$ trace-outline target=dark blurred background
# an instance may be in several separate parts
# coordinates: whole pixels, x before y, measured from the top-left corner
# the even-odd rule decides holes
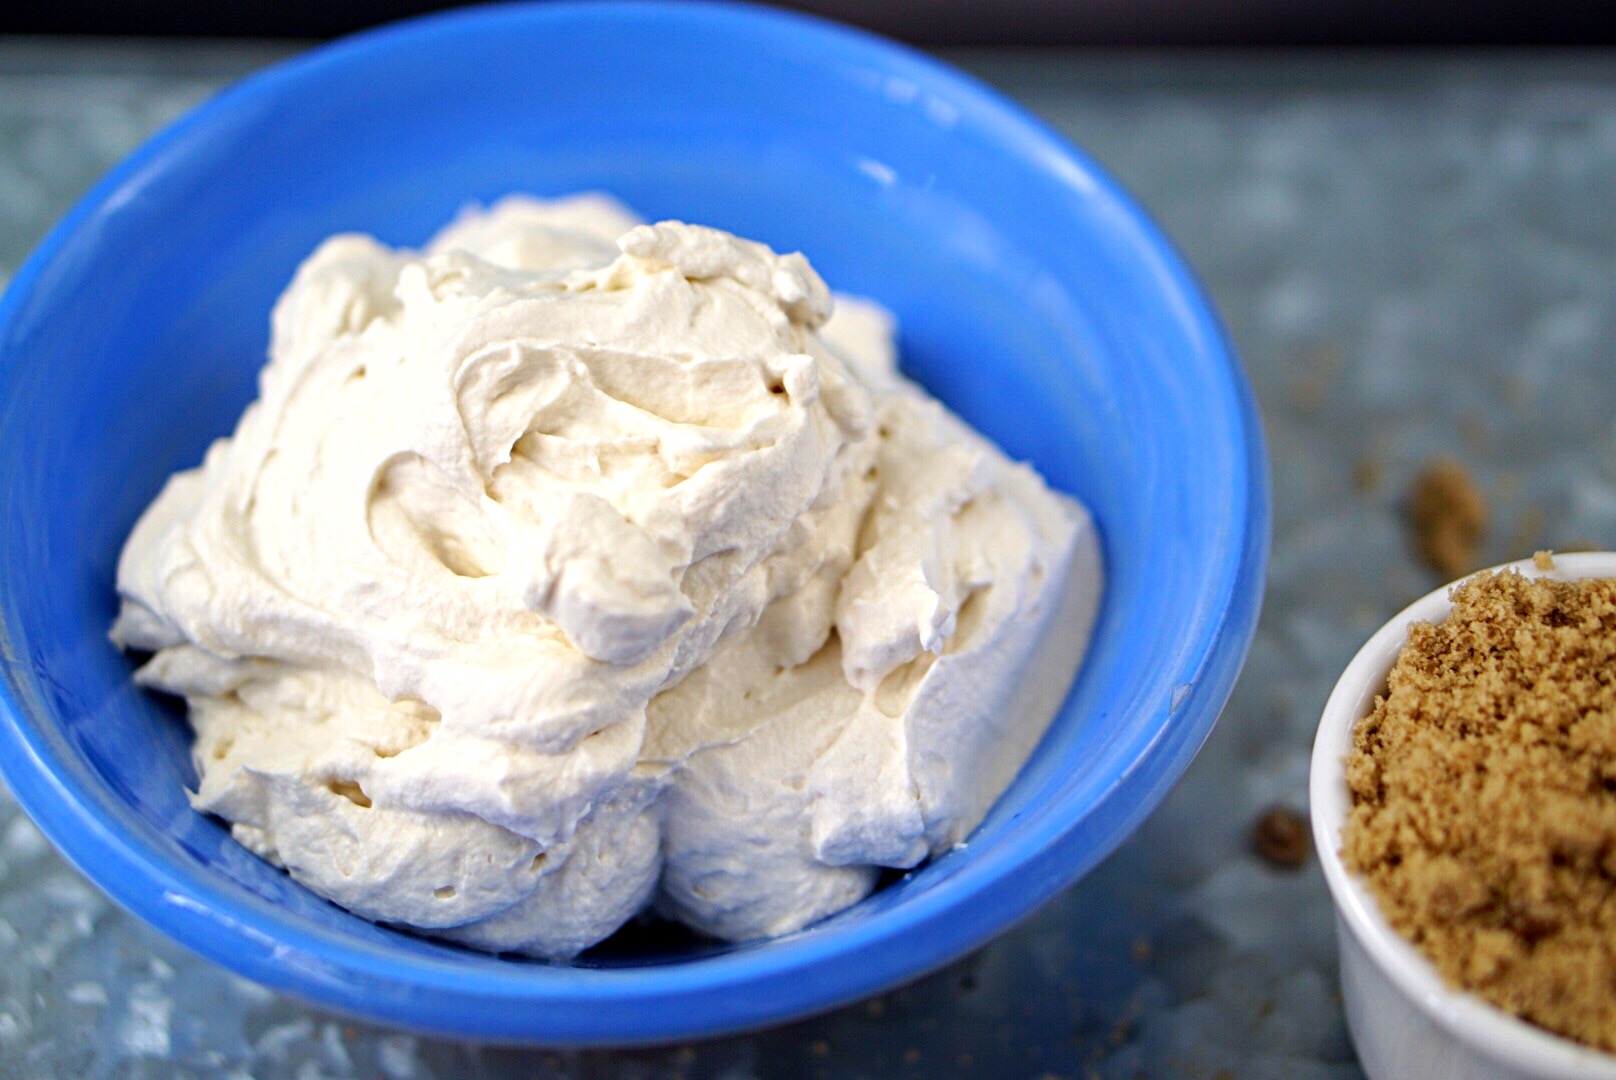
[[[776,4],[821,14],[921,45],[1263,46],[1268,45],[1335,46],[1607,45],[1616,43],[1616,12],[1602,0],[1138,0],[798,0]],[[0,33],[327,38],[399,18],[458,5],[435,0],[56,0],[49,3],[15,3],[0,16]]]

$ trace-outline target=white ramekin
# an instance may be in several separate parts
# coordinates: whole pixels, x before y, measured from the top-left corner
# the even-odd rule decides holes
[[[1387,924],[1371,894],[1340,860],[1341,834],[1350,804],[1344,765],[1355,723],[1369,712],[1407,638],[1410,623],[1440,621],[1451,611],[1448,585],[1410,605],[1379,630],[1347,665],[1324,709],[1311,760],[1310,803],[1315,844],[1336,909],[1343,999],[1348,1022],[1364,1071],[1374,1080],[1616,1080],[1616,1057],[1592,1050],[1542,1031],[1470,995],[1450,988],[1429,962]],[[1528,576],[1567,579],[1616,576],[1616,552],[1555,556],[1553,570],[1540,572],[1530,560],[1506,565]]]

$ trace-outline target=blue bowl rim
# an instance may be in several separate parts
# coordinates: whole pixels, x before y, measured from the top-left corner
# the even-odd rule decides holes
[[[227,892],[202,869],[176,864],[141,839],[120,833],[83,801],[47,750],[7,677],[0,684],[0,768],[22,807],[73,864],[127,910],[197,953],[267,985],[357,1017],[437,1034],[524,1043],[625,1045],[722,1034],[801,1017],[905,982],[962,956],[1026,916],[1113,851],[1164,797],[1206,739],[1234,683],[1255,630],[1269,550],[1271,517],[1267,455],[1253,394],[1226,335],[1197,281],[1156,224],[1103,170],[1041,121],[981,81],[905,46],[816,17],[732,2],[661,3],[644,0],[566,0],[479,6],[414,18],[339,40],[264,69],[227,88],[159,131],[94,186],[38,245],[0,298],[0,330],[8,325],[70,237],[122,187],[211,120],[329,67],[449,30],[520,26],[531,31],[560,20],[665,17],[674,10],[691,24],[732,25],[765,36],[789,36],[797,49],[870,59],[883,71],[900,73],[991,120],[999,137],[1116,206],[1131,221],[1197,337],[1221,358],[1245,442],[1246,474],[1234,478],[1247,508],[1219,571],[1218,618],[1206,620],[1186,653],[1192,660],[1186,696],[1174,702],[1175,723],[1161,725],[1139,746],[1132,763],[1084,808],[1046,807],[1044,829],[1008,836],[971,865],[881,917],[681,964],[605,969],[518,964],[470,969],[451,961],[413,956],[403,963],[384,949],[326,928],[281,924],[266,932],[264,909]],[[1060,849],[1088,813],[1143,781],[1132,807],[1075,858]],[[719,1012],[667,1007],[680,999],[762,985],[777,993],[728,994]],[[0,668],[20,667],[5,627],[0,625]],[[973,903],[996,890],[991,918],[972,916]],[[1037,860],[1048,872],[1026,875],[1009,889],[1012,872]],[[883,951],[875,946],[898,939],[912,947]]]

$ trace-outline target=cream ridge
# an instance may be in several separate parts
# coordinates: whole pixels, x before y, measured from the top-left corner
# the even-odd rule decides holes
[[[907,868],[964,841],[1033,750],[1084,654],[1103,580],[1097,538],[1085,509],[1004,454],[896,371],[891,316],[870,302],[832,296],[807,261],[716,230],[671,221],[647,226],[604,195],[543,201],[517,195],[460,216],[420,251],[394,250],[362,235],[336,235],[312,253],[277,304],[258,398],[197,468],[175,474],[136,525],[120,558],[115,643],[151,655],[135,674],[141,685],[186,698],[196,735],[197,808],[228,820],[238,841],[351,912],[486,949],[564,959],[599,941],[649,905],[708,934],[733,941],[791,932],[865,897],[883,867]]]

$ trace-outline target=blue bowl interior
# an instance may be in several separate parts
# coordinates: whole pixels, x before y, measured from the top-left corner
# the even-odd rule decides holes
[[[932,967],[977,944],[1098,861],[1160,799],[1206,734],[1232,683],[1255,618],[1268,527],[1259,435],[1241,376],[1195,288],[1157,233],[1093,167],[983,88],[907,51],[807,20],[731,7],[556,6],[495,8],[408,24],[304,57],[229,91],[152,143],[86,199],[22,271],[0,309],[0,486],[4,685],[14,708],[0,735],[6,773],[23,801],[70,857],[137,913],[249,975],[337,1006],[421,1028],[501,1037],[635,1040],[717,1030],[804,1012]],[[899,315],[904,368],[973,424],[1090,506],[1103,530],[1109,582],[1089,661],[1049,737],[968,846],[892,884],[865,903],[784,942],[656,955],[609,949],[592,969],[493,959],[378,927],[330,906],[235,845],[220,825],[188,808],[189,734],[180,710],[131,687],[131,663],[108,644],[116,557],[133,521],[173,470],[194,465],[254,395],[271,305],[301,258],[333,231],[364,230],[395,244],[419,243],[466,203],[517,191],[558,194],[609,190],[645,215],[710,223],[808,256],[834,288],[876,297]],[[685,1011],[654,1007],[671,989],[688,995]]]

